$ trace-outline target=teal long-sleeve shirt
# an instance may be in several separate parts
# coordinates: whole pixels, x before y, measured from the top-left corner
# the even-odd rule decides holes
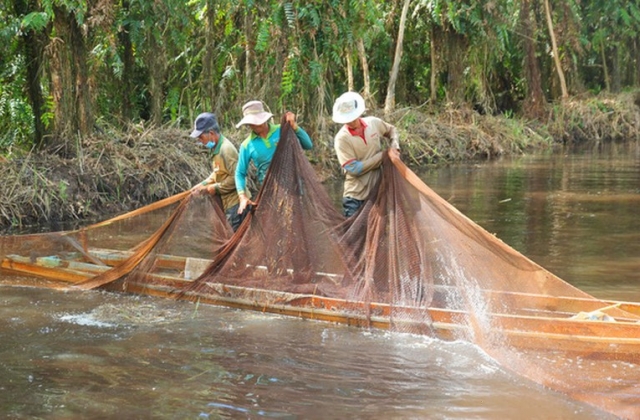
[[[252,132],[242,143],[240,147],[238,162],[235,174],[236,187],[238,194],[244,194],[246,187],[246,179],[250,163],[253,162],[257,169],[257,176],[259,184],[262,185],[268,169],[276,149],[280,136],[280,130],[281,126],[276,124],[270,124],[268,133],[266,139],[258,136]],[[310,137],[306,131],[299,126],[295,133],[303,149],[308,150],[312,149],[313,145]]]

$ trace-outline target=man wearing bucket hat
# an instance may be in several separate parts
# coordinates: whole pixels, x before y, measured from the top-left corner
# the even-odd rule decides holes
[[[231,225],[234,231],[238,228],[242,220],[242,215],[238,214],[239,200],[236,190],[235,179],[235,172],[238,160],[238,151],[231,141],[222,135],[215,114],[207,113],[199,114],[194,123],[194,130],[190,133],[190,137],[198,139],[210,152],[212,159],[212,172],[210,176],[193,188],[195,194],[209,193],[220,195],[227,220]]]
[[[374,116],[361,117],[365,110],[365,102],[361,95],[355,92],[347,92],[336,99],[333,108],[332,118],[335,123],[344,124],[334,138],[334,146],[337,157],[345,175],[343,194],[343,208],[344,214],[347,218],[356,213],[375,186],[381,174],[380,166],[382,162],[383,148],[382,138],[385,137],[390,144],[389,152],[399,157],[398,133],[395,127]]]
[[[265,176],[275,152],[280,135],[280,125],[268,122],[274,115],[264,110],[263,102],[255,100],[246,103],[242,109],[244,118],[236,125],[236,129],[247,124],[251,129],[251,134],[241,143],[238,163],[235,174],[235,181],[240,203],[238,212],[243,213],[248,204],[256,204],[251,201],[246,184],[247,175],[250,163],[253,162],[257,169],[257,175],[259,186],[263,183]],[[313,145],[311,139],[304,129],[298,126],[295,119],[295,114],[288,112],[284,116],[293,129],[303,149],[310,150]]]

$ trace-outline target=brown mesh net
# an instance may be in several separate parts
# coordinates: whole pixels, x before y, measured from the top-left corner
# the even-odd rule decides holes
[[[234,235],[215,197],[193,195],[187,192],[120,217],[79,230],[47,234],[3,237],[0,243],[3,273],[7,283],[86,289],[97,288],[158,295],[356,325],[423,334],[449,340],[459,339],[474,342],[504,367],[545,386],[624,418],[640,417],[640,305],[633,303],[601,301],[575,288],[518,253],[471,221],[432,191],[400,161],[384,156],[380,184],[357,214],[346,220],[333,204],[304,155],[291,128],[283,121],[280,142],[254,208]]]

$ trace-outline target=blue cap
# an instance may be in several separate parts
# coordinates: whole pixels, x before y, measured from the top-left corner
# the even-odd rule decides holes
[[[218,131],[219,129],[217,119],[215,114],[206,112],[202,113],[195,119],[194,129],[189,136],[193,138],[198,138],[203,132],[214,131]]]

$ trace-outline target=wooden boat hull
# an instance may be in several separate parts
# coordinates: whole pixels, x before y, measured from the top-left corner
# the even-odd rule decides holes
[[[518,314],[489,313],[485,318],[487,338],[492,339],[492,331],[498,331],[500,343],[518,351],[559,352],[597,359],[619,360],[634,363],[640,362],[640,324],[635,318],[640,312],[640,304],[628,302],[603,302],[607,305],[630,314],[628,318],[617,316],[614,321],[596,321],[573,318],[575,314],[601,310],[603,301],[494,291],[483,291],[487,302],[498,301],[507,295],[526,301],[531,306],[521,308]],[[473,322],[465,312],[435,307],[422,308],[406,307],[393,307],[387,304],[373,302],[369,303],[267,290],[252,289],[220,284],[209,284],[210,292],[188,293],[181,297],[203,303],[362,327],[397,330],[428,335],[447,340],[469,337],[472,332],[469,325]],[[76,261],[56,261],[54,266],[48,266],[46,261],[32,261],[25,257],[11,256],[3,260],[0,267],[8,272],[47,279],[52,287],[65,287],[88,279],[110,268],[110,266]],[[154,276],[153,284],[130,281],[106,285],[107,290],[169,298],[176,298],[176,290],[180,290],[192,281],[176,276]],[[163,258],[166,268],[184,270],[185,258]],[[115,263],[122,260],[122,253],[113,252],[120,257],[108,259],[102,251],[100,260]]]

